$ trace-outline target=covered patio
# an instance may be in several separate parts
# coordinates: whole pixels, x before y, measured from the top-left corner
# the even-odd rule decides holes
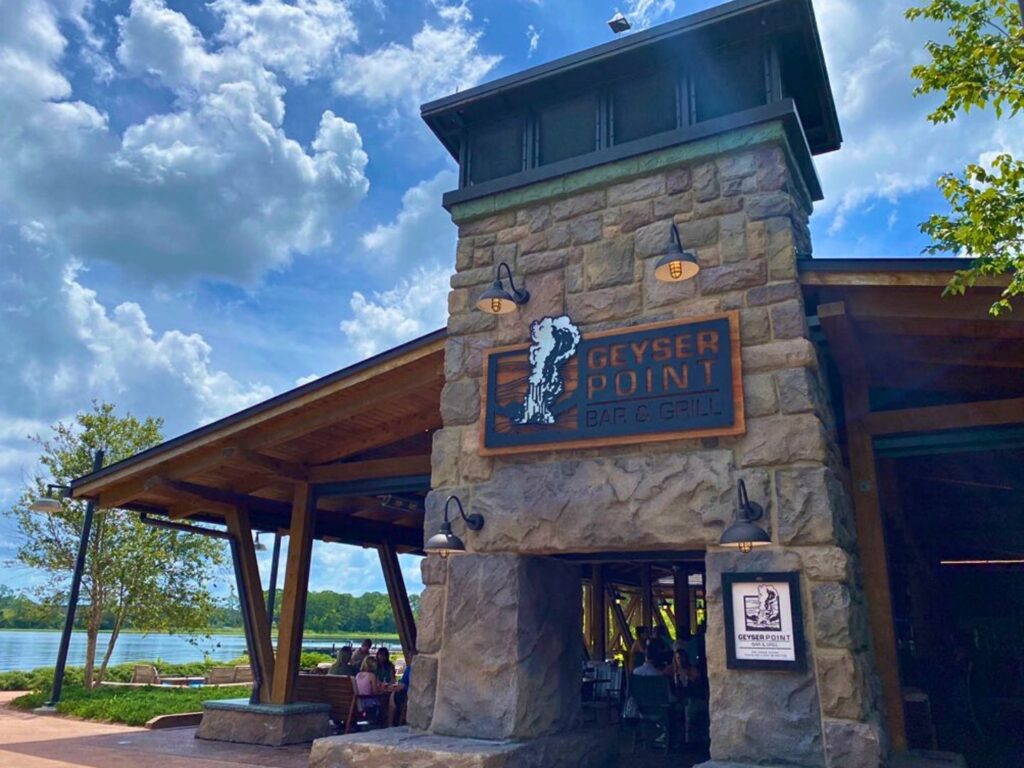
[[[430,334],[212,423],[74,481],[71,494],[77,499],[94,499],[101,507],[136,511],[146,523],[208,536],[210,529],[229,539],[254,679],[253,703],[282,706],[295,704],[313,539],[377,549],[404,655],[409,659],[416,649],[416,628],[397,555],[422,552],[424,499],[430,488],[431,434],[441,426],[440,395],[444,380],[444,331]],[[280,606],[276,654],[272,641],[270,616],[264,598],[254,541],[257,532],[289,536]],[[270,589],[275,590],[276,574],[271,574]]]

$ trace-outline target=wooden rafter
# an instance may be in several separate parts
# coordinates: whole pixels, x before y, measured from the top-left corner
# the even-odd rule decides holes
[[[227,465],[244,467],[262,474],[301,482],[308,480],[308,468],[303,464],[281,460],[242,446],[230,446],[223,449],[221,454]]]

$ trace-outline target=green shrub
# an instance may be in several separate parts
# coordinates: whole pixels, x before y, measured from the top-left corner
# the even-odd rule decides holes
[[[202,701],[230,698],[247,698],[252,690],[246,686],[201,688],[149,686],[137,688],[102,686],[87,692],[79,684],[65,687],[62,699],[57,708],[59,713],[91,720],[122,723],[139,727],[155,716],[202,711]],[[22,709],[32,709],[44,703],[48,696],[46,692],[39,691],[13,699],[12,705]]]
[[[329,654],[314,652],[302,652],[300,656],[300,668],[307,669],[313,667],[320,663],[328,662],[332,662],[336,659]]]

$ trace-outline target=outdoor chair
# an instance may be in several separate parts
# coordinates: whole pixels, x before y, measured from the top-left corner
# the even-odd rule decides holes
[[[671,722],[673,708],[668,677],[663,676],[645,676],[631,675],[629,682],[629,694],[637,705],[631,716],[624,719],[633,726],[632,741],[632,749],[635,753],[638,739],[643,742],[646,733],[652,730],[656,733],[660,732],[664,737],[664,748],[668,749],[672,735]],[[651,739],[652,746],[658,746],[659,735]]]
[[[354,679],[348,676],[332,676],[312,674],[299,674],[297,679],[296,694],[297,700],[318,703],[326,703],[330,705],[329,717],[343,733],[350,733],[357,725],[357,709]]]
[[[137,685],[161,685],[161,681],[160,674],[154,665],[134,665],[132,677],[130,683]]]

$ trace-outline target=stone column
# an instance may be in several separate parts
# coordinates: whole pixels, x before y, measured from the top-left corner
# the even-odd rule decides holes
[[[871,768],[880,762],[883,746],[863,621],[864,614],[831,408],[809,332],[796,268],[797,254],[810,252],[808,220],[812,205],[794,154],[807,148],[793,145],[780,122],[733,131],[455,206],[460,238],[449,303],[446,379],[441,405],[444,428],[435,433],[432,460],[433,488],[426,512],[426,535],[436,532],[445,495],[456,492],[471,511],[486,515],[485,529],[464,536],[471,554],[424,567],[421,655],[414,670],[409,723],[442,734],[524,738],[568,728],[575,722],[579,683],[557,665],[579,672],[579,580],[557,574],[565,565],[536,558],[568,552],[708,550],[708,647],[714,760],[839,768]],[[494,457],[479,454],[482,351],[495,345],[526,342],[533,319],[568,314],[584,334],[648,322],[695,317],[730,310],[740,312],[746,435]],[[768,569],[800,572],[809,664],[805,673],[726,670],[720,573]],[[737,481],[745,480],[751,498],[765,505],[773,546],[747,558],[718,548],[719,536],[734,516]],[[496,317],[475,310],[475,297],[491,283],[502,260],[531,293],[531,301],[517,313]],[[698,279],[682,284],[659,283],[653,273],[673,223],[702,266]],[[450,664],[464,664],[466,649],[493,654],[491,660],[470,660],[470,681],[461,685],[444,673]],[[539,693],[549,698],[539,716],[526,716]],[[526,653],[531,631],[544,639]],[[564,604],[569,619],[551,617]],[[495,702],[482,700],[485,684]]]
[[[420,647],[422,654],[413,670],[414,690],[409,709],[409,725],[440,735],[488,739],[530,739],[570,729],[580,722],[581,586],[578,568],[553,559],[507,555],[462,555],[443,560],[432,556],[424,562],[423,573],[427,586],[421,600]]]

